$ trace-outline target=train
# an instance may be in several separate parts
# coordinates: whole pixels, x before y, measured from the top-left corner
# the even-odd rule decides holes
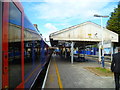
[[[6,2],[3,0],[4,1],[0,1],[0,89],[9,88],[32,88],[32,87],[36,81],[37,78],[50,60],[51,54],[52,56],[53,49],[51,49],[49,45],[44,41],[42,35],[41,35],[39,30],[31,23],[25,14],[24,10],[21,3],[18,1],[14,0],[6,1]]]

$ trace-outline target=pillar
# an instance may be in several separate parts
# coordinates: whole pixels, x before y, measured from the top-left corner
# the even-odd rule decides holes
[[[74,42],[72,42],[71,45],[71,64],[73,64],[73,52]]]
[[[99,42],[99,62],[101,62],[101,46]]]
[[[113,49],[114,44],[111,42],[111,61],[112,61]]]

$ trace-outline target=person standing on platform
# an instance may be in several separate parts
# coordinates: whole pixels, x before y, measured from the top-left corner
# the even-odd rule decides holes
[[[113,57],[111,65],[111,71],[114,72],[115,86],[116,90],[119,90],[120,86],[119,79],[120,81],[120,46],[118,49],[118,53],[114,54],[113,53]]]

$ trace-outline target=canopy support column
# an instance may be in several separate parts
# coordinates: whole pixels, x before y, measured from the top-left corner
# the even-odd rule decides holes
[[[99,42],[99,62],[101,62],[101,46]]]
[[[71,64],[73,64],[73,52],[74,42],[72,42],[71,45]]]
[[[113,56],[112,58],[113,52],[113,45],[114,45],[111,41],[111,62],[112,60]]]

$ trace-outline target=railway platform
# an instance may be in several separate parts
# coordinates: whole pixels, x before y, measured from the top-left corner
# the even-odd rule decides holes
[[[105,88],[105,90],[114,90],[114,77],[112,76],[107,77],[103,76],[99,76],[95,74],[94,73],[89,71],[90,70],[85,69],[85,67],[98,67],[102,65],[98,64],[95,60],[91,60],[89,59],[85,62],[74,62],[72,65],[71,62],[69,60],[59,56],[60,55],[52,55],[51,61],[49,69],[48,74],[46,81],[45,87],[43,88],[64,88],[62,89],[69,88],[84,88],[82,89],[89,88],[94,88],[92,89],[101,88],[101,89]],[[107,66],[106,64],[106,68],[109,68],[110,67],[109,63]]]

